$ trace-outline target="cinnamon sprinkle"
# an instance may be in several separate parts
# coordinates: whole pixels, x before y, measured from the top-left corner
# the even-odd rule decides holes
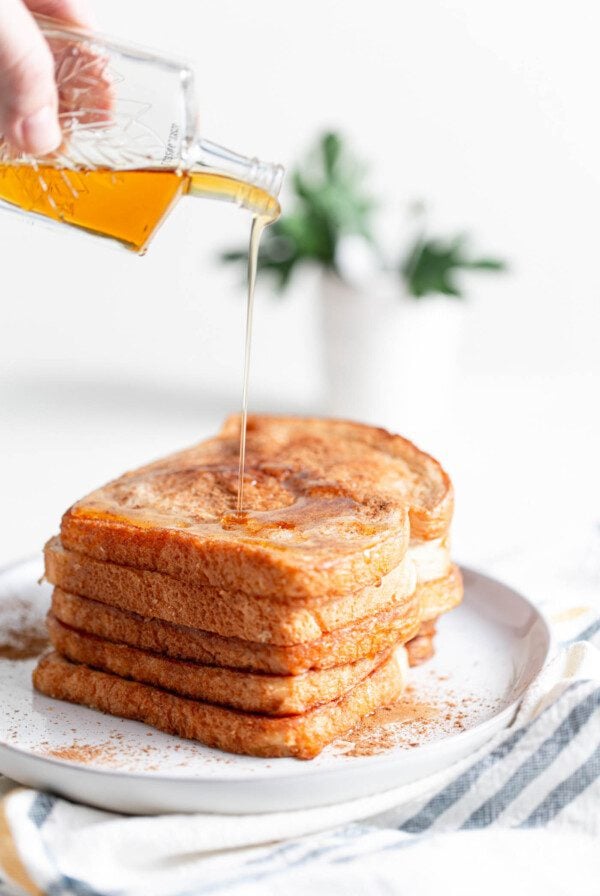
[[[15,661],[23,661],[39,656],[48,646],[48,640],[43,619],[39,619],[39,613],[31,603],[23,599],[4,600],[0,606],[0,659]]]
[[[427,726],[437,719],[440,713],[440,706],[416,699],[411,688],[407,688],[402,698],[398,701],[387,706],[381,707],[361,721],[343,741],[350,743],[350,748],[343,751],[345,756],[359,757],[376,755],[400,745],[402,729],[410,726],[413,731],[423,734]],[[406,745],[413,745],[413,739]]]
[[[45,755],[58,759],[87,764],[100,760],[104,763],[108,760],[108,764],[110,764],[110,760],[115,758],[116,746],[109,741],[96,745],[80,743],[74,740],[71,745],[63,747],[44,750]]]
[[[438,676],[441,686],[434,689],[408,686],[400,699],[394,703],[378,709],[364,719],[342,739],[338,740],[335,745],[336,753],[351,757],[365,757],[377,755],[396,748],[412,748],[461,731],[475,722],[475,718],[492,708],[485,699],[468,694],[457,697],[443,686],[448,676]]]
[[[39,753],[53,758],[88,765],[97,765],[114,768],[121,768],[127,765],[127,759],[138,758],[142,756],[149,759],[154,756],[156,751],[149,747],[129,746],[120,732],[111,732],[109,739],[95,744],[82,742],[75,739],[68,745],[52,747],[46,742],[38,746]]]

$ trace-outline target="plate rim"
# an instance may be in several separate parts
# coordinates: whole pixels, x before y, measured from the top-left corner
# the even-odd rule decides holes
[[[6,751],[42,764],[83,773],[134,781],[145,780],[180,785],[221,785],[252,782],[255,786],[281,778],[292,777],[299,780],[305,774],[316,776],[326,776],[341,772],[397,764],[401,755],[395,750],[371,756],[345,757],[351,760],[348,764],[325,768],[313,767],[310,761],[296,760],[295,773],[288,768],[278,770],[274,766],[257,773],[231,773],[224,777],[213,775],[209,778],[204,778],[200,775],[186,776],[146,770],[126,771],[116,768],[96,766],[71,760],[42,755],[0,740],[0,753]],[[538,666],[528,682],[510,704],[489,718],[463,731],[452,733],[434,742],[422,744],[415,748],[423,758],[441,751],[449,745],[463,744],[470,739],[479,739],[486,729],[503,730],[508,727],[515,716],[525,693],[542,671],[553,651],[555,642],[551,626],[544,612],[528,598],[511,585],[482,572],[478,568],[457,563],[461,572],[473,575],[479,580],[501,586],[528,607],[535,618],[534,624],[539,627],[544,649],[538,662]],[[7,574],[38,559],[38,555],[32,555],[0,568],[0,580]],[[276,762],[279,757],[270,757],[264,761]],[[235,760],[236,754],[227,754]]]

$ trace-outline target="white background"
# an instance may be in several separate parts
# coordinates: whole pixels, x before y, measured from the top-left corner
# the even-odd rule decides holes
[[[227,146],[290,166],[323,127],[341,127],[371,166],[370,183],[382,204],[381,232],[391,254],[401,242],[407,205],[418,198],[429,202],[433,222],[441,231],[468,230],[478,247],[510,259],[510,275],[477,281],[471,293],[455,427],[436,448],[454,476],[459,499],[455,545],[460,556],[480,562],[536,531],[553,535],[550,563],[575,522],[600,520],[598,487],[600,351],[600,130],[598,118],[600,7],[592,2],[435,0],[405,3],[320,0],[296,5],[271,0],[167,3],[102,0],[97,13],[105,32],[194,60],[198,69],[204,135]],[[61,512],[86,490],[129,467],[203,435],[239,403],[243,308],[240,273],[217,265],[217,251],[246,239],[248,222],[231,206],[184,200],[142,260],[97,241],[70,238],[0,213],[2,264],[0,355],[2,425],[0,487],[4,506],[0,564],[34,551],[56,530]],[[313,278],[299,278],[286,300],[273,299],[264,283],[258,296],[251,395],[254,409],[318,410],[322,397]]]

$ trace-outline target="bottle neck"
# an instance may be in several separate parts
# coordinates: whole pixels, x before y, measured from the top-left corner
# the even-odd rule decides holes
[[[217,195],[221,198],[235,201],[257,214],[263,214],[274,219],[279,213],[279,205],[277,199],[283,181],[284,171],[283,166],[243,156],[207,140],[199,139],[193,144],[189,157],[189,172],[191,176],[191,193],[197,195]],[[215,188],[215,179],[221,182],[221,188]]]

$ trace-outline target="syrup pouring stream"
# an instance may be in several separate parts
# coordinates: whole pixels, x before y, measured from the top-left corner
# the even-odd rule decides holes
[[[266,226],[274,220],[271,215],[253,215],[250,237],[248,262],[246,328],[245,337],[242,400],[240,428],[239,467],[238,475],[237,513],[243,512],[244,492],[244,476],[246,449],[247,419],[248,407],[248,390],[251,354],[254,302],[254,295],[257,271],[258,253],[261,236]]]

